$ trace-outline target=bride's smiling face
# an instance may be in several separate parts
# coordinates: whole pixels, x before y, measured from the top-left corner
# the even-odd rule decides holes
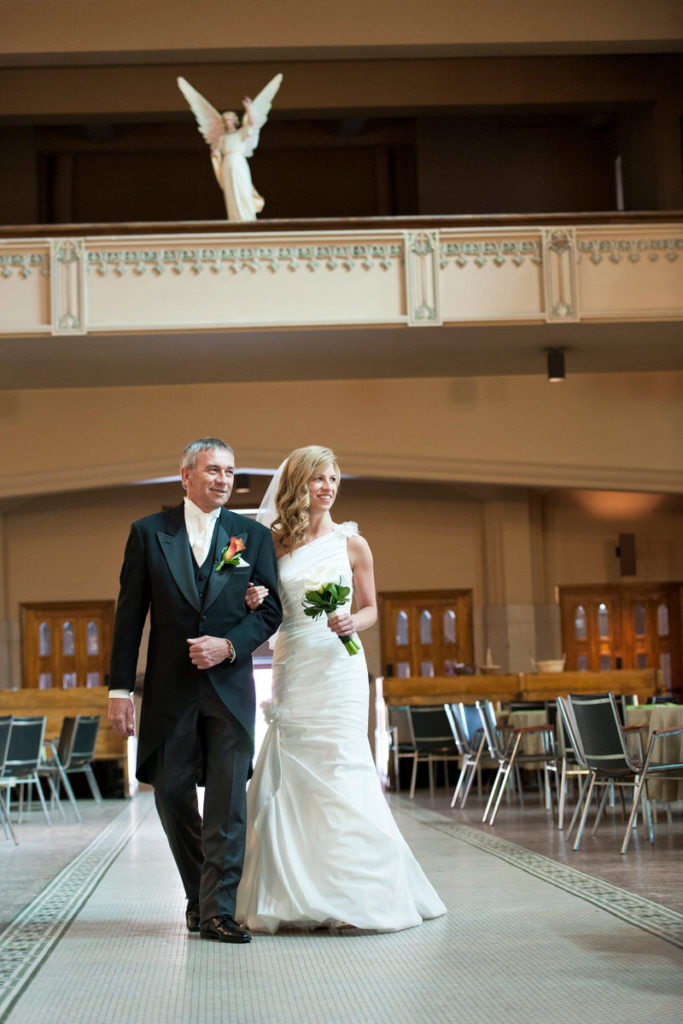
[[[339,482],[337,471],[331,462],[318,469],[308,482],[309,498],[309,512],[312,513],[329,511],[333,504],[337,493]]]

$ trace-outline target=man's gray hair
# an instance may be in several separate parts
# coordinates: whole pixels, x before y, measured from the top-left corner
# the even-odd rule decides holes
[[[208,437],[194,441],[187,445],[183,452],[180,464],[180,469],[195,469],[198,455],[200,451],[216,449],[225,450],[234,454],[233,448],[222,440],[214,437]]]

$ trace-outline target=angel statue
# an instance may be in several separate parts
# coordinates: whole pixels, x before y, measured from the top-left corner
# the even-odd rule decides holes
[[[264,87],[254,100],[244,97],[244,114],[241,121],[237,113],[230,111],[221,114],[196,90],[182,77],[177,78],[178,85],[194,113],[200,132],[211,147],[211,160],[218,182],[224,193],[228,220],[235,221],[252,221],[263,208],[264,200],[253,186],[247,159],[252,156],[258,143],[260,129],[265,123],[273,101],[282,81],[282,74],[278,74]]]

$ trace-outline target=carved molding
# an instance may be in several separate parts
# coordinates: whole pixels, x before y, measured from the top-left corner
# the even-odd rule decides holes
[[[585,257],[596,266],[605,259],[616,266],[625,258],[632,263],[636,263],[645,258],[650,262],[657,262],[661,257],[669,262],[675,261],[683,250],[683,237],[673,237],[669,238],[624,238],[580,239],[577,244],[578,263]]]
[[[366,270],[377,268],[388,271],[395,263],[403,261],[404,252],[402,244],[369,243],[353,243],[345,245],[334,244],[215,247],[203,246],[187,248],[123,249],[88,252],[87,270],[102,276],[112,273],[120,277],[130,272],[140,276],[149,271],[158,276],[166,272],[181,275],[188,272],[197,275],[205,271],[216,274],[226,270],[236,274],[247,271],[253,273],[265,270],[275,273],[282,269],[294,272],[303,269],[314,272],[320,269],[352,271],[357,265]]]
[[[527,260],[535,264],[540,264],[542,260],[542,252],[540,240],[524,239],[525,240],[450,241],[442,242],[440,250],[440,268],[445,269],[450,261],[462,269],[470,263],[482,268],[488,263],[501,268],[507,261],[519,267]]]
[[[27,279],[37,272],[44,276],[49,276],[50,270],[49,257],[48,253],[24,252],[13,252],[4,253],[0,252],[0,277],[7,279],[14,275]]]
[[[460,269],[469,273],[467,287],[477,288],[477,269],[488,268],[486,288],[501,270],[507,290],[515,290],[514,269],[524,267],[527,286],[531,266],[542,280],[543,304],[523,316],[559,324],[599,318],[630,319],[645,315],[662,319],[680,318],[679,307],[671,308],[672,275],[676,275],[683,246],[683,232],[677,222],[659,225],[592,225],[503,228],[316,232],[293,236],[281,232],[235,238],[225,235],[149,235],[48,239],[9,239],[0,243],[0,308],[5,284],[9,303],[17,296],[22,320],[12,325],[12,333],[51,329],[53,334],[83,334],[88,332],[88,282],[105,277],[117,293],[119,279],[180,278],[178,286],[198,275],[263,275],[260,304],[247,324],[260,325],[263,308],[268,308],[270,275],[314,274],[312,289],[331,287],[344,294],[348,274],[350,297],[357,281],[369,274],[404,277],[406,297],[385,310],[380,301],[367,322],[400,322],[412,327],[438,325],[444,321],[439,291],[458,279]],[[621,265],[625,280],[610,297],[607,310],[593,296],[590,309],[581,310],[579,287],[590,293],[593,268],[596,276]],[[478,310],[473,317],[464,307],[448,321],[508,321],[521,318],[517,307]],[[652,297],[652,274],[661,275],[665,285],[661,308],[643,300],[634,284],[641,272]],[[152,309],[157,296],[150,283],[136,290],[136,301],[145,305],[145,288],[149,288]],[[50,325],[45,315],[44,293],[49,287],[52,306]],[[133,330],[132,324],[106,323],[106,329]],[[172,325],[155,323],[153,329],[165,329]],[[22,281],[34,282],[24,290]]]
[[[543,259],[544,305],[546,322],[558,323],[575,322],[580,321],[578,286],[576,270],[576,234],[574,228],[543,228]]]
[[[408,325],[413,326],[437,326],[443,323],[439,297],[439,231],[406,232],[406,281],[408,300]]]
[[[51,240],[51,264],[53,269],[51,284],[52,335],[80,335],[88,333],[85,321],[85,241],[81,239],[66,239]]]

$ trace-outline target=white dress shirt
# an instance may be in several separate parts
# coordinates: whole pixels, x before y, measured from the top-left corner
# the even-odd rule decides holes
[[[184,512],[186,529],[191,547],[198,566],[202,566],[208,554],[209,548],[217,519],[220,513],[220,507],[214,509],[208,513],[204,512],[187,497],[184,497]]]

